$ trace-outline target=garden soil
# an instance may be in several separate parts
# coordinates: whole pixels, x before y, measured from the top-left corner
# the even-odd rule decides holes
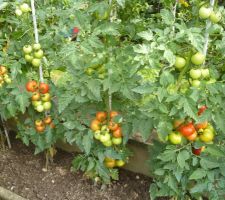
[[[20,141],[16,140],[12,143],[13,148],[9,150],[4,151],[0,149],[0,186],[12,191],[21,196],[30,200],[109,200],[149,200],[149,186],[151,182],[150,178],[137,174],[123,170],[120,170],[120,181],[115,181],[110,185],[103,188],[99,185],[96,186],[92,181],[87,179],[81,172],[77,173],[71,172],[71,162],[75,155],[58,150],[54,162],[46,173],[43,169],[45,162],[43,154],[34,156],[32,148],[25,147]]]

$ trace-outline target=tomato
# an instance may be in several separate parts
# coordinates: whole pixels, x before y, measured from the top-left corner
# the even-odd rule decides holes
[[[192,79],[199,79],[201,76],[201,69],[191,69],[190,72],[189,72]]]
[[[15,12],[16,16],[18,16],[18,17],[22,15],[23,13],[20,9],[16,9]]]
[[[55,125],[52,121],[49,126],[50,126],[51,129],[54,129],[55,127]]]
[[[53,121],[52,120],[51,116],[48,116],[44,118],[44,122],[45,124],[49,124]]]
[[[101,132],[102,131],[97,130],[99,131],[95,131],[94,133],[94,137],[96,140],[100,140]]]
[[[37,51],[41,49],[41,45],[39,43],[35,43],[34,45],[33,43],[33,48],[36,52]]]
[[[116,160],[116,166],[119,167],[123,167],[125,164],[126,163],[122,160]]]
[[[112,121],[110,121],[109,124],[109,126],[108,126],[111,131],[115,131],[119,126],[118,124]]]
[[[41,96],[39,92],[34,92],[31,98],[33,100],[31,101],[36,101],[40,100]]]
[[[201,81],[197,80],[193,80],[191,84],[192,84],[192,86],[197,88],[201,85]]]
[[[175,132],[171,132],[168,136],[168,140],[173,144],[181,144],[182,140],[182,135],[179,133]]]
[[[33,58],[33,56],[29,55],[25,55],[25,60],[28,62],[32,62]]]
[[[205,129],[201,135],[200,136],[200,140],[207,143],[213,141],[214,137],[214,135],[213,131],[209,129]]]
[[[43,50],[39,49],[41,50],[39,50],[35,52],[34,53],[34,57],[40,59],[42,58],[44,54]]]
[[[96,131],[101,129],[100,124],[101,126],[101,122],[96,119],[94,119],[93,121],[92,119],[90,126],[91,130]]]
[[[120,145],[122,142],[122,138],[117,138],[113,137],[112,139],[112,143],[115,145]]]
[[[211,9],[203,6],[199,9],[199,16],[201,19],[205,19],[209,18],[212,12]]]
[[[105,20],[109,18],[109,13],[110,12],[106,11],[103,13],[97,12],[95,13],[95,17],[99,20]]]
[[[38,89],[38,85],[36,81],[32,80],[32,81],[27,82],[26,87],[27,91],[30,92],[34,92]]]
[[[209,69],[207,68],[205,69],[201,69],[201,73],[203,78],[208,78],[210,75]]]
[[[79,29],[78,27],[74,27],[73,29],[73,33],[76,34],[78,34],[80,30]]]
[[[200,116],[207,108],[208,107],[204,105],[200,107],[198,111],[198,115]]]
[[[23,52],[26,54],[30,54],[32,52],[32,48],[31,45],[25,45],[23,48]]]
[[[41,101],[47,102],[51,100],[51,95],[48,93],[44,93],[46,94],[43,94],[41,98],[43,100]]]
[[[110,118],[114,118],[115,116],[119,115],[119,113],[115,111],[111,111],[110,114]]]
[[[196,65],[200,65],[204,63],[205,59],[205,57],[202,53],[198,52],[192,56],[191,59],[192,63]]]
[[[186,137],[187,139],[187,140],[191,141],[195,141],[196,140],[198,136],[197,132],[196,132],[191,135]]]
[[[103,144],[104,143],[110,140],[111,138],[110,134],[108,133],[106,133],[100,136],[100,140]]]
[[[22,12],[26,13],[30,11],[31,10],[28,4],[26,3],[22,3],[24,4],[20,5],[20,8]]]
[[[0,66],[0,75],[5,75],[7,72],[7,68],[4,66]]]
[[[39,106],[37,105],[42,105],[42,102],[40,101],[32,101],[32,105],[35,107]]]
[[[103,145],[107,147],[108,147],[112,146],[112,142],[113,141],[109,140],[105,142],[103,142]]]
[[[46,109],[46,111],[51,109],[52,105],[51,102],[44,102],[43,105],[45,111]]]
[[[116,161],[114,159],[110,158],[105,158],[104,163],[107,168],[114,168],[116,165]]]
[[[42,105],[38,105],[36,108],[37,111],[39,112],[43,112],[44,110],[44,106]]]
[[[122,131],[121,127],[119,127],[114,131],[113,132],[113,137],[117,138],[121,138],[122,136]]]
[[[186,60],[184,58],[177,56],[175,62],[175,64],[174,64],[177,69],[182,69],[186,64]]]
[[[195,125],[196,130],[203,129],[207,128],[208,124],[208,121],[204,121],[206,122],[199,123]]]
[[[86,74],[90,76],[94,73],[94,69],[90,68],[89,68],[85,71],[86,73]]]
[[[197,149],[196,150],[193,146],[192,149],[192,153],[196,155],[200,155],[202,151],[203,152],[205,148],[205,146],[202,147]]]
[[[40,83],[39,85],[39,89],[40,93],[45,94],[49,92],[49,85],[45,83]]]
[[[35,67],[39,67],[41,64],[41,60],[37,58],[34,58],[32,61],[32,65]]]
[[[92,120],[92,121],[90,126],[91,130],[95,131],[100,130],[100,126],[101,122],[96,119]]]
[[[35,127],[37,132],[41,133],[45,130],[45,126],[43,125],[41,126],[37,126]]]
[[[187,137],[191,135],[196,132],[195,128],[192,122],[191,122],[187,124],[185,124],[179,127],[179,129],[178,129],[181,134],[185,137]]]
[[[176,129],[184,123],[184,119],[177,119],[173,121],[173,128]]]
[[[96,115],[96,119],[101,122],[105,121],[107,117],[107,113],[105,112],[97,112]]]
[[[43,126],[44,124],[42,120],[39,119],[35,121],[35,126]]]
[[[214,23],[218,23],[222,18],[222,16],[220,12],[214,13],[216,12],[212,12],[210,16],[210,20]]]

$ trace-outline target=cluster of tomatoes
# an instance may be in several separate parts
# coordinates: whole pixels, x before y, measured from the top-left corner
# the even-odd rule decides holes
[[[2,87],[4,83],[10,84],[12,81],[8,74],[8,71],[6,67],[4,66],[0,66],[0,89]]]
[[[96,118],[92,120],[90,127],[91,129],[94,133],[94,138],[102,143],[104,146],[109,147],[114,145],[116,146],[122,144],[123,138],[122,130],[119,123],[114,122],[115,118],[115,117],[119,115],[119,113],[115,111],[111,111],[109,115],[110,120],[107,120],[108,116],[107,112],[97,112],[96,114]],[[105,166],[108,168],[121,167],[125,165],[125,161],[121,160],[116,160],[112,158],[106,158],[104,161]]]
[[[106,75],[106,69],[104,65],[94,65],[92,66],[87,68],[86,73],[89,77],[90,76],[96,77],[100,79],[104,79]]]
[[[30,6],[26,3],[21,4],[19,7],[16,8],[15,13],[17,16],[21,16],[23,13],[27,13],[31,11]]]
[[[210,19],[211,22],[216,23],[220,22],[220,21],[222,18],[222,16],[220,12],[219,11],[215,11],[211,8],[203,6],[199,9],[199,17],[202,19]]]
[[[32,93],[32,98],[31,96],[32,104],[33,105],[35,110],[39,112],[48,111],[50,110],[52,106],[51,101],[51,96],[49,92],[50,89],[48,84],[44,83],[39,83],[34,80],[32,80],[28,82],[27,81],[26,88],[27,91]]]
[[[183,120],[175,120],[173,125],[174,129],[175,130],[168,135],[168,140],[173,144],[181,144],[184,138],[189,141],[192,142],[200,140],[200,141],[205,143],[209,143],[213,141],[215,136],[215,131],[211,124],[210,125],[207,121],[200,123],[196,123],[195,125],[192,121],[187,123]],[[206,147],[202,147],[198,149],[193,148],[192,151],[194,154],[199,155],[200,155],[201,151]],[[206,106],[202,106],[199,110],[198,115],[200,115],[207,109]]]
[[[51,126],[49,127],[53,129],[54,127],[55,129],[55,126],[52,120],[51,116],[49,116],[45,117],[42,121],[41,119],[37,119],[35,122],[35,128],[38,133],[43,133],[45,131],[46,127],[47,126]]]
[[[95,139],[100,141],[104,146],[109,147],[113,145],[119,145],[122,143],[123,133],[122,135],[122,130],[119,124],[114,122],[114,117],[118,116],[119,114],[119,113],[115,111],[111,111],[110,114],[110,119],[108,125],[107,122],[107,118],[108,116],[106,112],[97,112],[96,114],[96,118],[92,120],[90,127],[94,133],[94,137]]]
[[[44,54],[43,50],[41,49],[41,45],[38,43],[31,45],[26,45],[23,47],[23,51],[25,55],[25,60],[30,63],[35,67],[39,67],[41,64],[41,59],[43,58]]]

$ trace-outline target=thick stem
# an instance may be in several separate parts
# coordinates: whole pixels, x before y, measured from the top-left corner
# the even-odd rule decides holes
[[[7,128],[3,119],[1,119],[2,121],[2,123],[4,131],[6,138],[9,149],[11,149],[12,148],[9,136]]]

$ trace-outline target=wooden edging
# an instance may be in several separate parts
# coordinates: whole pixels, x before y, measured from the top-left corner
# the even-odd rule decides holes
[[[0,188],[0,200],[28,200],[12,192],[1,187]]]

